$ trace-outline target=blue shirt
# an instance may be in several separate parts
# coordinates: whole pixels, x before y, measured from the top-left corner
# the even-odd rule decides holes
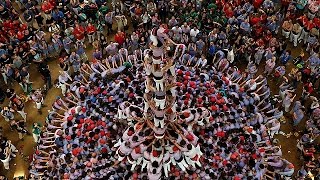
[[[71,44],[72,42],[70,38],[69,37],[65,37],[67,38],[63,39],[63,42],[64,48],[69,49],[71,48]]]
[[[276,30],[277,26],[275,22],[270,22],[270,24],[269,22],[267,26],[269,30],[273,32],[274,31]]]
[[[286,52],[284,52],[280,57],[280,59],[281,63],[286,64],[291,58],[291,56],[286,54]]]
[[[63,12],[59,11],[57,12],[53,11],[52,14],[52,16],[55,21],[59,21],[63,19],[64,17],[64,16]]]
[[[316,66],[320,64],[320,60],[318,56],[317,58],[314,54],[313,56],[310,56],[308,60],[309,60],[310,66]]]
[[[249,32],[251,29],[250,24],[247,22],[243,22],[240,24],[240,28],[241,28],[247,32]]]

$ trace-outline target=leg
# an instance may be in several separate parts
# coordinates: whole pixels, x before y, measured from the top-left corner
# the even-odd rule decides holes
[[[61,84],[60,86],[63,96],[65,96],[67,89],[65,84]]]
[[[42,103],[40,102],[36,102],[36,107],[39,111],[41,109]]]
[[[170,163],[166,163],[165,165],[164,163],[164,172],[166,177],[168,177],[168,173],[170,170]]]
[[[18,136],[20,140],[23,139],[23,134],[20,132],[18,132]]]
[[[158,119],[154,118],[154,125],[157,127],[159,127],[160,123]]]
[[[148,163],[148,161],[144,159],[143,158],[143,163],[141,169],[144,169]]]
[[[160,109],[164,109],[165,107],[165,100],[163,101],[161,101],[159,105],[160,107]]]
[[[8,80],[6,74],[4,73],[2,73],[3,79],[5,83],[6,85]]]
[[[25,110],[20,110],[22,111],[17,111],[21,116],[24,120],[25,121],[26,121],[26,117],[27,119],[26,114],[24,111]]]
[[[156,86],[156,88],[159,92],[160,86],[160,84],[158,80],[155,80]]]
[[[47,87],[49,90],[52,86],[51,77],[51,75],[47,77],[46,78],[46,82],[47,80],[46,85],[47,83]]]
[[[33,135],[34,140],[37,144],[39,140],[39,136],[35,134],[33,134]]]
[[[309,38],[309,33],[307,32],[305,32],[305,35],[303,39],[303,43],[306,44],[307,42],[308,36]]]
[[[145,104],[144,109],[144,111],[146,114],[149,108],[149,106],[148,102],[145,101],[144,104]]]
[[[164,84],[162,80],[160,83],[160,90],[163,91],[164,91]]]
[[[92,38],[93,40],[92,35],[88,35],[88,39],[89,43],[90,43],[94,42],[92,40]]]
[[[164,128],[164,119],[163,119],[159,121],[160,125],[160,128]]]

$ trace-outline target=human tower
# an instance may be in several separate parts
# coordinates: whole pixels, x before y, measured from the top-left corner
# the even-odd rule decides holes
[[[192,131],[192,127],[196,125],[203,125],[201,122],[208,120],[209,115],[209,111],[204,108],[203,112],[208,112],[206,117],[198,117],[196,122],[193,118],[188,119],[190,110],[183,112],[176,112],[176,86],[175,63],[176,59],[171,48],[176,44],[166,36],[164,26],[157,29],[153,29],[151,37],[152,43],[151,49],[146,51],[144,61],[144,67],[146,75],[145,84],[144,103],[141,107],[125,102],[120,105],[118,112],[118,118],[123,120],[125,119],[129,126],[121,138],[115,146],[117,149],[116,153],[119,162],[125,160],[131,164],[131,171],[136,171],[141,167],[140,171],[147,170],[149,179],[158,179],[162,176],[168,177],[168,175],[172,166],[179,167],[182,171],[186,171],[187,169],[201,167],[200,159],[202,155],[201,149],[197,142],[198,138]],[[142,114],[141,118],[138,114]]]

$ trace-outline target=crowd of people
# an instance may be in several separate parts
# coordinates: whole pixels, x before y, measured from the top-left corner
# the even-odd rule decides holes
[[[320,108],[317,97],[320,89],[319,72],[319,31],[320,25],[318,1],[290,0],[273,1],[269,0],[197,1],[132,1],[75,0],[15,1],[19,9],[8,0],[0,1],[0,59],[3,81],[9,87],[15,82],[19,83],[26,97],[19,96],[11,89],[0,86],[0,101],[10,98],[9,106],[1,106],[1,114],[13,130],[17,130],[20,139],[29,134],[25,122],[24,101],[30,99],[35,102],[38,113],[42,113],[44,95],[41,90],[33,90],[28,67],[34,63],[45,82],[45,89],[53,87],[61,88],[62,96],[57,97],[43,127],[37,123],[33,125],[32,133],[37,146],[30,169],[30,180],[48,176],[60,179],[156,179],[160,177],[172,179],[221,179],[231,177],[235,179],[265,179],[297,177],[301,179],[318,175],[320,160],[316,155],[319,151]],[[282,157],[281,147],[272,140],[279,132],[283,115],[296,131],[298,126],[306,126],[297,146],[304,160],[303,167],[294,175],[294,165]],[[1,159],[6,169],[16,150],[9,140],[2,138]],[[161,132],[164,126],[162,119],[163,113],[171,114],[179,126],[168,123],[165,138],[154,141],[154,132]],[[60,74],[56,82],[51,79],[51,68],[46,63],[51,59],[59,59]],[[149,106],[146,94],[156,91],[155,105],[151,105],[152,113],[144,106]],[[166,104],[160,99],[156,100],[160,95],[175,103],[174,108],[165,109]],[[271,91],[267,83],[270,77],[279,88],[279,93]],[[198,151],[195,163],[189,159],[189,149]],[[291,50],[301,46],[301,53],[295,58]],[[159,117],[141,124],[142,119],[153,115]],[[22,121],[14,115],[15,110],[21,115]],[[88,54],[87,47],[93,48],[92,54]],[[114,41],[107,40],[114,34]],[[167,90],[163,95],[158,89]],[[164,81],[172,86],[164,86]],[[119,148],[125,156],[119,154]]]

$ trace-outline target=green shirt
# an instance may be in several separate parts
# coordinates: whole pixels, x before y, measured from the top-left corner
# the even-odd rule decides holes
[[[124,66],[127,68],[131,68],[132,66],[133,65],[129,62],[124,62],[123,65]]]
[[[39,127],[40,126],[42,125],[38,124],[38,127],[35,127],[33,125],[32,129],[33,127],[32,133],[36,135],[40,135],[41,131],[41,129]]]
[[[217,5],[213,3],[212,3],[208,5],[208,9],[216,9],[217,7]]]
[[[103,6],[98,10],[104,15],[108,12],[109,8],[107,6]]]

